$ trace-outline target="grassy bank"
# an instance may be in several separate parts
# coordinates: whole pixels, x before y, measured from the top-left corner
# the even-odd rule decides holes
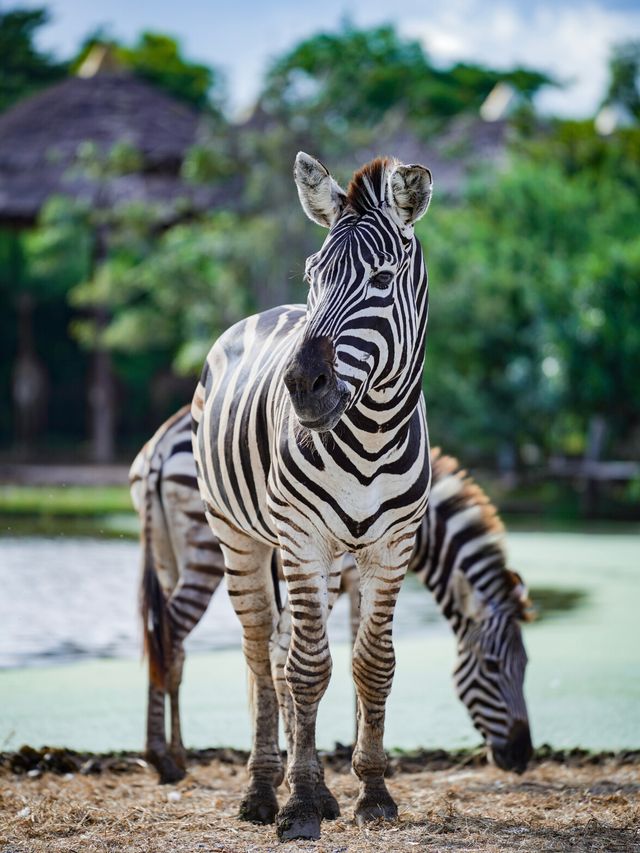
[[[17,535],[27,535],[137,536],[137,525],[128,488],[124,486],[96,486],[71,485],[45,486],[5,484],[0,486],[0,530]],[[640,532],[640,521],[586,520],[581,518],[574,506],[570,511],[562,501],[550,499],[543,512],[534,510],[531,501],[526,502],[492,487],[491,492],[496,493],[496,503],[502,510],[502,517],[510,531],[545,531],[600,532],[633,533]]]
[[[0,515],[27,516],[93,517],[119,513],[132,513],[132,505],[128,488],[123,486],[37,486],[4,485],[0,487]]]
[[[0,531],[6,535],[74,536],[134,538],[138,535],[137,517],[133,509],[128,488],[124,486],[38,486],[0,485]]]

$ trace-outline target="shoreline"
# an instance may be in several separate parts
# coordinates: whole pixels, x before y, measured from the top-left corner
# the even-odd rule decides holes
[[[86,775],[108,772],[127,773],[149,767],[142,752],[125,750],[102,752],[79,751],[63,747],[44,746],[36,749],[27,744],[15,751],[0,752],[0,772],[37,778],[46,773],[61,775],[78,773]],[[387,753],[388,759],[387,776],[434,771],[489,767],[485,747],[470,749],[449,750],[420,748],[413,750],[390,749]],[[535,749],[529,769],[548,763],[577,768],[605,766],[640,766],[640,748],[611,751],[593,751],[579,747],[557,750],[546,743]],[[228,765],[245,767],[250,751],[230,747],[187,749],[188,767],[205,767],[216,762]],[[337,773],[347,773],[351,771],[352,746],[336,743],[333,750],[318,751],[325,766]],[[287,753],[282,751],[283,761]]]

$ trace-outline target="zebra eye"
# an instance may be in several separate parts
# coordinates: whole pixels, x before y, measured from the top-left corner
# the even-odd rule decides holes
[[[498,661],[492,658],[490,659],[486,659],[485,664],[488,671],[493,674],[497,674],[500,669]]]
[[[394,276],[392,272],[388,270],[384,270],[377,273],[370,278],[369,283],[373,288],[384,289],[392,282]]]

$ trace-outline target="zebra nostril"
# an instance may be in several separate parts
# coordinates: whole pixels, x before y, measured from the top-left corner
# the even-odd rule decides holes
[[[311,389],[313,394],[318,395],[326,388],[328,381],[326,374],[322,373],[314,380],[313,384]]]

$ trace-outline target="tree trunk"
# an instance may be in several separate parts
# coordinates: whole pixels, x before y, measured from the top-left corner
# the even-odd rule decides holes
[[[95,313],[98,339],[94,353],[93,372],[89,394],[90,420],[92,455],[93,462],[105,464],[113,461],[115,448],[115,393],[111,354],[102,342],[103,333],[109,321],[109,312],[105,306],[96,306]],[[96,228],[94,251],[94,274],[99,264],[106,259],[108,248],[108,234],[105,226]]]
[[[606,419],[601,415],[597,414],[592,416],[589,421],[587,443],[584,458],[586,471],[582,499],[582,513],[587,518],[594,518],[598,516],[599,502],[599,481],[595,476],[591,476],[588,467],[590,463],[596,463],[600,461],[604,447],[607,429]]]
[[[92,382],[89,397],[89,401],[91,413],[91,426],[92,460],[97,463],[108,463],[113,461],[115,446],[115,399],[111,355],[109,351],[102,346],[98,346],[94,354],[94,362]],[[106,325],[106,318],[98,316],[98,323],[100,328]]]

